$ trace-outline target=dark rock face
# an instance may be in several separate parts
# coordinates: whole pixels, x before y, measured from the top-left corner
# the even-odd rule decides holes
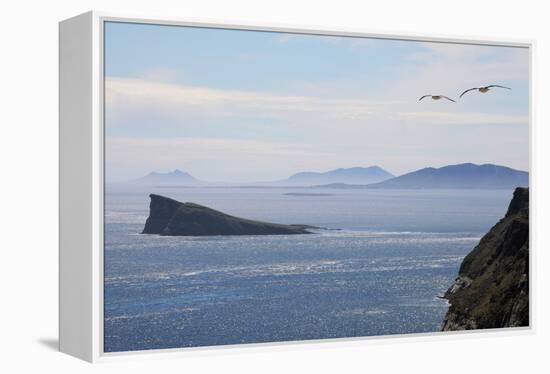
[[[183,204],[175,200],[154,194],[150,194],[150,210],[149,217],[147,218],[145,226],[142,233],[147,234],[160,234],[168,225],[178,209]]]
[[[278,235],[301,234],[312,234],[306,229],[315,227],[304,225],[291,225],[277,224],[250,220],[236,217],[193,203],[184,203],[159,195],[151,194],[150,213],[142,233],[147,234],[157,234],[169,236],[203,236],[226,235]]]
[[[443,331],[529,326],[529,189],[517,187],[507,213],[480,241],[470,254],[465,257],[454,285],[447,290],[445,296],[451,304],[441,327]]]

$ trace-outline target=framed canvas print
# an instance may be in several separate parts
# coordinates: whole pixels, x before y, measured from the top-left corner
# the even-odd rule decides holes
[[[252,25],[214,24],[165,19],[133,19],[90,12],[60,23],[60,350],[90,361],[122,354],[206,347],[426,334],[444,338],[454,331],[515,331],[531,327],[529,218],[530,132],[530,43],[368,34],[351,31],[297,29]]]

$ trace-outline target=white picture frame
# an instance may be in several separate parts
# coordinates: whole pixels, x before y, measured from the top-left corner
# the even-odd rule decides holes
[[[105,22],[121,22],[280,32],[335,36],[347,36],[449,43],[510,46],[529,48],[532,61],[534,43],[530,40],[499,40],[479,38],[471,39],[435,35],[402,35],[342,29],[311,28],[307,26],[239,24],[224,21],[194,20],[171,18],[143,18],[91,11],[59,23],[59,113],[60,143],[59,212],[60,216],[59,267],[59,341],[60,351],[90,362],[107,361],[123,357],[169,353],[179,355],[192,350],[201,350],[213,348],[179,348],[137,352],[103,353],[103,258],[104,180],[104,113],[103,28]],[[419,339],[448,339],[457,334],[517,334],[533,330],[533,313],[530,313],[530,327],[501,330],[478,330],[466,332],[438,334],[434,333],[398,335],[383,337],[393,339],[412,337]],[[532,108],[530,108],[529,130],[530,155],[532,154]],[[340,341],[380,339],[382,337],[363,337],[359,338],[334,339]],[[530,156],[530,189],[533,197],[533,164]],[[298,344],[297,343],[262,343],[253,345],[267,347],[283,344]],[[530,248],[530,265],[533,261],[534,248]],[[532,309],[533,287],[530,287],[530,304]],[[334,340],[306,341],[310,344]],[[532,97],[532,76],[530,76],[530,94]],[[529,275],[532,286],[533,275],[531,270]]]

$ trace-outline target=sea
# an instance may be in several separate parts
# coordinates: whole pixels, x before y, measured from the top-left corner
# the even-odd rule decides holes
[[[109,352],[358,337],[431,332],[438,331],[448,306],[446,301],[439,298],[454,281],[463,257],[473,249],[480,239],[505,213],[513,190],[415,190],[231,187],[154,187],[119,185],[107,185],[105,199],[104,268],[104,351]],[[308,235],[174,237],[141,234],[148,214],[150,193],[160,194],[183,202],[194,202],[235,216],[276,223],[313,225],[323,227]]]

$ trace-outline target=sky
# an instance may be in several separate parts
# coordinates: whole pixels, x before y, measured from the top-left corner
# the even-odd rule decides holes
[[[152,171],[166,172],[179,168],[204,181],[251,182],[278,180],[300,171],[324,171],[336,168],[377,165],[397,175],[430,166],[435,167],[466,162],[491,163],[529,170],[529,50],[524,48],[312,35],[108,22],[105,28],[105,106],[106,174],[108,183],[135,179]],[[511,90],[495,89],[486,94],[472,92],[458,99],[463,90],[490,84],[509,86]],[[423,94],[446,95],[458,101],[418,100]]]

